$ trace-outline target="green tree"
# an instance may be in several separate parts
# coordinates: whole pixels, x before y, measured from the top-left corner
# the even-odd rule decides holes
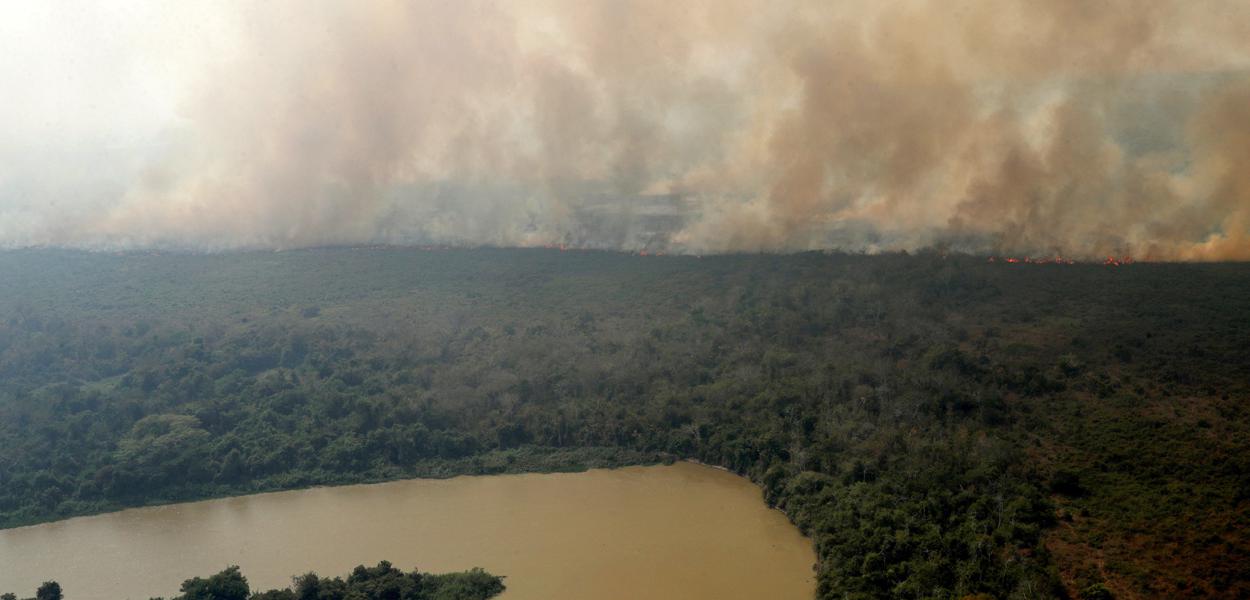
[[[206,579],[197,577],[185,581],[181,587],[182,596],[177,597],[173,600],[247,600],[250,592],[246,578],[241,574],[238,566],[231,566],[223,571]]]
[[[317,600],[320,594],[321,588],[320,578],[314,573],[311,572],[304,575],[295,577],[293,583],[294,591],[295,595],[298,600]]]
[[[36,591],[36,600],[63,600],[63,595],[61,587],[56,581],[49,581],[42,584]]]

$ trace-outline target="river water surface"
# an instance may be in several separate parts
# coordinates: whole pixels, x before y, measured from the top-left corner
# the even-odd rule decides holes
[[[55,579],[63,585],[67,600],[142,599],[175,595],[183,579],[213,574],[230,564],[239,564],[254,590],[288,586],[292,575],[314,570],[322,575],[345,575],[354,565],[389,560],[399,568],[439,572],[481,567],[507,577],[503,600],[726,600],[745,599],[808,600],[814,596],[812,545],[778,512],[767,508],[756,485],[732,474],[686,462],[668,466],[638,467],[567,474],[530,474],[405,481],[281,492],[130,510],[0,531],[0,591],[31,597],[40,582]]]

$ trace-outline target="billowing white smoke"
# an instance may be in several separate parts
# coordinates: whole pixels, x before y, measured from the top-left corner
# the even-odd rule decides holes
[[[529,2],[294,2],[215,4],[212,33],[230,44],[204,43],[162,63],[182,84],[175,118],[153,118],[150,135],[123,152],[95,148],[87,137],[39,143],[30,140],[55,131],[32,127],[16,141],[0,141],[0,245],[67,245],[80,247],[295,248],[328,243],[577,244],[617,248],[664,245],[671,251],[910,249],[937,244],[973,251],[1107,255],[1179,260],[1250,259],[1250,4],[1241,0],[534,0]],[[189,27],[187,35],[206,35],[196,19],[154,18],[143,29]],[[157,35],[144,51],[157,53],[179,33]]]

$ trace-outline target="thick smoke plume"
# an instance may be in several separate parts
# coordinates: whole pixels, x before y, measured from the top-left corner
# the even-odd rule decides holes
[[[938,246],[961,250],[1093,257],[1111,254],[1162,260],[1250,259],[1250,3],[1241,0],[945,0],[855,1],[636,0],[468,2],[285,2],[220,5],[234,43],[222,56],[198,61],[175,119],[160,128],[144,151],[96,162],[86,140],[57,167],[110,172],[83,185],[12,147],[0,150],[0,244],[94,247],[273,248],[366,243],[555,244],[694,252],[911,249]]]

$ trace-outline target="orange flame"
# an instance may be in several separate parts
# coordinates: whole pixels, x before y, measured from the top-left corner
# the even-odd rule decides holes
[[[1078,261],[1057,255],[1053,257],[1044,257],[1040,258],[1030,257],[1004,257],[992,256],[988,257],[988,263],[1004,262],[1010,264],[1035,264],[1039,265],[1050,264],[1073,265]],[[1132,264],[1136,261],[1128,255],[1119,257],[1109,256],[1100,263],[1107,266],[1118,266]]]

